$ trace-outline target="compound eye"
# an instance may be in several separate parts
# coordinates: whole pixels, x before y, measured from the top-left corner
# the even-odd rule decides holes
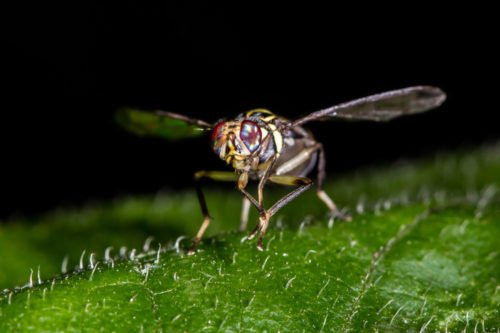
[[[248,120],[246,120],[241,123],[240,137],[242,141],[248,149],[252,153],[258,149],[262,138],[261,128],[255,122]]]
[[[211,143],[213,148],[217,154],[218,155],[220,155],[220,152],[223,142],[222,138],[224,134],[224,126],[227,122],[221,122],[216,126],[212,132],[211,139]]]

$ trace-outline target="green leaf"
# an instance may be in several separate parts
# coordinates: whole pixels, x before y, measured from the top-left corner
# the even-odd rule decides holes
[[[280,212],[265,237],[263,253],[256,250],[254,241],[243,240],[244,234],[228,232],[204,238],[195,256],[183,256],[190,239],[174,239],[181,234],[193,235],[202,219],[193,194],[163,194],[153,199],[123,199],[112,204],[90,207],[74,212],[59,212],[45,217],[45,223],[32,226],[11,222],[0,226],[0,250],[11,255],[0,258],[1,272],[15,270],[24,265],[25,282],[37,261],[29,261],[25,257],[37,252],[36,260],[42,261],[40,285],[34,268],[31,282],[26,287],[6,291],[0,295],[0,331],[153,331],[157,332],[242,331],[353,331],[476,331],[496,332],[500,327],[500,201],[497,191],[500,184],[500,145],[454,155],[442,155],[429,162],[401,163],[390,168],[351,174],[328,184],[327,190],[341,207],[347,207],[353,218],[352,222],[336,222],[329,228],[325,208],[312,191],[295,200]],[[213,234],[221,230],[234,230],[238,224],[240,199],[234,190],[207,192],[208,205],[215,220],[209,229]],[[74,264],[79,265],[79,252],[87,247],[82,269],[54,278],[43,278],[56,274],[46,266],[56,257],[58,265],[62,256],[69,251]],[[140,243],[149,233],[159,237],[144,252]],[[101,252],[109,243],[115,247],[107,261]],[[47,250],[43,239],[61,242],[63,251],[55,245]],[[285,192],[272,190],[269,196],[269,205]],[[16,248],[15,244],[23,231],[26,241]],[[120,240],[130,249],[119,255]],[[31,243],[37,238],[42,246]]]
[[[170,140],[177,140],[181,139],[201,136],[205,133],[200,126],[192,125],[181,119],[176,119],[165,116],[159,115],[155,113],[137,109],[129,108],[122,108],[117,110],[115,117],[117,123],[127,130],[135,134],[143,136],[148,135],[161,137]]]

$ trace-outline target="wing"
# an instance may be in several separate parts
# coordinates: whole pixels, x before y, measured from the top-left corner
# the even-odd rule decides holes
[[[335,119],[358,120],[387,121],[400,116],[423,112],[439,106],[446,99],[446,95],[440,88],[429,86],[415,86],[407,88],[385,92],[347,102],[314,112],[304,117],[293,122],[291,126],[297,126],[313,120],[323,120]]]
[[[201,120],[190,118],[186,116],[174,113],[159,110],[152,112],[130,108],[122,108],[117,110],[115,117],[116,121],[123,127],[129,131],[139,135],[148,135],[161,137],[171,140],[175,140],[199,136],[204,134],[204,130],[209,130],[214,126]]]

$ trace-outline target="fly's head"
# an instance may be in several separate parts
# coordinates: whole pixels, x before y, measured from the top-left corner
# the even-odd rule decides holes
[[[259,125],[255,122],[248,119],[240,121],[226,121],[218,123],[213,130],[211,138],[212,147],[217,155],[223,160],[230,164],[237,170],[248,170],[252,163],[252,157],[257,155],[261,147],[263,133]]]

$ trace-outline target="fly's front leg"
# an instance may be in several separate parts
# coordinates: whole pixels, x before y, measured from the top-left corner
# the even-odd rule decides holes
[[[263,189],[266,183],[269,179],[271,175],[271,172],[274,166],[277,159],[275,154],[267,167],[265,172],[259,182],[258,187],[258,203],[259,207],[258,209],[260,213],[259,221],[258,223],[252,232],[248,237],[248,239],[252,239],[256,236],[257,232],[265,226],[267,227],[270,217],[269,213],[264,209],[263,198]]]
[[[262,227],[266,222],[266,218],[268,215],[262,204],[260,204],[245,188],[247,184],[248,180],[248,174],[244,171],[240,176],[238,180],[238,188],[242,193],[245,197],[244,198],[249,202],[254,205],[260,214],[259,221],[256,227],[252,233],[248,237],[248,239],[253,239],[257,233]],[[259,197],[259,201],[262,203],[262,201]]]
[[[248,239],[252,239],[259,233],[257,244],[257,248],[263,252],[262,240],[269,224],[269,220],[277,211],[310,187],[313,183],[309,178],[301,177],[287,176],[271,175],[270,171],[264,175],[259,184],[260,190],[260,195],[259,202],[248,193],[245,189],[248,179],[248,174],[243,172],[238,180],[238,188],[245,196],[249,201],[252,204],[259,210],[260,216],[259,221],[253,232],[249,235]],[[300,186],[298,188],[286,195],[275,203],[268,211],[263,208],[262,188],[267,180],[280,184]]]
[[[285,176],[274,175],[269,177],[269,180],[275,183],[286,185],[290,185],[299,186],[298,188],[286,195],[275,203],[270,209],[266,211],[266,219],[260,231],[257,243],[257,248],[263,252],[262,241],[263,237],[267,229],[269,222],[269,220],[277,211],[310,187],[312,185],[312,181],[308,178],[304,177]]]
[[[196,247],[210,223],[211,218],[208,212],[206,203],[205,198],[202,191],[200,182],[203,178],[207,178],[218,181],[234,181],[237,179],[237,175],[233,172],[221,171],[200,171],[195,173],[194,178],[197,195],[202,213],[204,218],[201,226],[191,247],[187,253],[189,255],[194,254]]]

